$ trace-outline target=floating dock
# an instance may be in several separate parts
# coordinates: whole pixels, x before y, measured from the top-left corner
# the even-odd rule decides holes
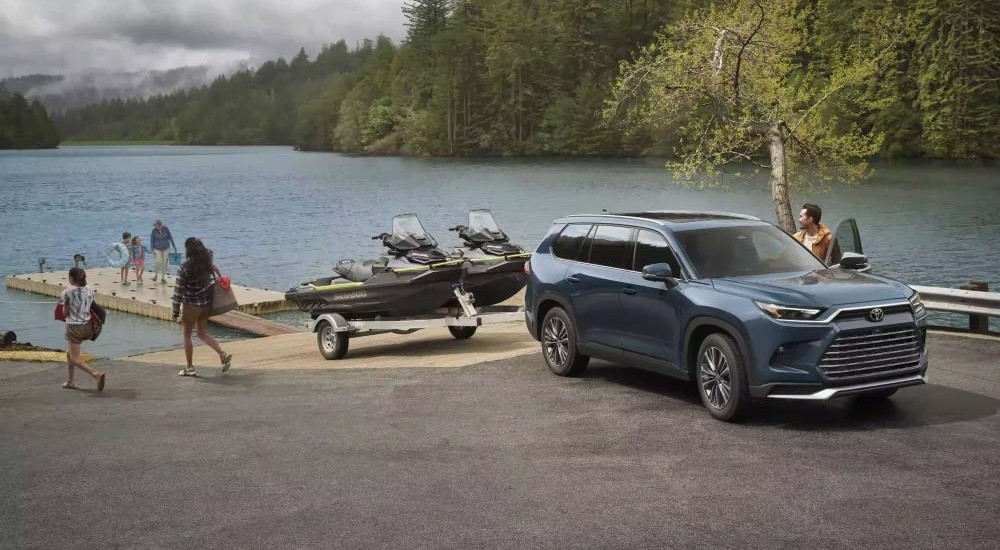
[[[147,272],[141,285],[132,278],[129,285],[121,285],[119,268],[87,268],[88,285],[96,291],[98,304],[105,308],[168,321],[172,319],[172,300],[175,277],[168,275],[166,284],[152,281],[152,274]],[[209,318],[213,323],[261,336],[270,336],[300,332],[301,330],[254,316],[265,313],[295,310],[295,306],[284,298],[282,293],[233,284],[232,288],[239,304],[238,310]],[[9,276],[4,279],[8,288],[57,297],[69,286],[67,270],[59,272],[43,272]]]

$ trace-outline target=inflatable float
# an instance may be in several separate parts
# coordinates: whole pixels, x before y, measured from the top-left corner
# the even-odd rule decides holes
[[[117,242],[110,245],[106,251],[106,256],[109,262],[112,267],[121,268],[129,264],[130,254],[127,245],[121,242]]]

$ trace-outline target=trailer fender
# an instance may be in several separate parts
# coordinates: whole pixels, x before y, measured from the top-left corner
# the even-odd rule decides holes
[[[325,313],[317,317],[311,324],[311,331],[316,332],[318,327],[323,320],[331,324],[336,332],[347,331],[353,330],[353,328],[349,322],[342,315],[335,313]]]

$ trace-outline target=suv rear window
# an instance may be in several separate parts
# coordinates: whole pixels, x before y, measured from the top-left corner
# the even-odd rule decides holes
[[[589,263],[609,267],[623,269],[631,269],[630,241],[633,229],[628,227],[600,225],[595,232],[590,243]]]
[[[592,224],[572,224],[565,227],[553,245],[552,250],[555,256],[563,259],[572,260],[577,260],[581,247],[592,227]]]

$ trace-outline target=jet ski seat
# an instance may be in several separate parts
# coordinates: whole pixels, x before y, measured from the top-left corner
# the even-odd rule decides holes
[[[386,262],[381,260],[370,260],[358,261],[351,259],[339,260],[333,269],[340,277],[352,282],[363,282],[371,278],[376,274],[384,272],[386,268]]]

